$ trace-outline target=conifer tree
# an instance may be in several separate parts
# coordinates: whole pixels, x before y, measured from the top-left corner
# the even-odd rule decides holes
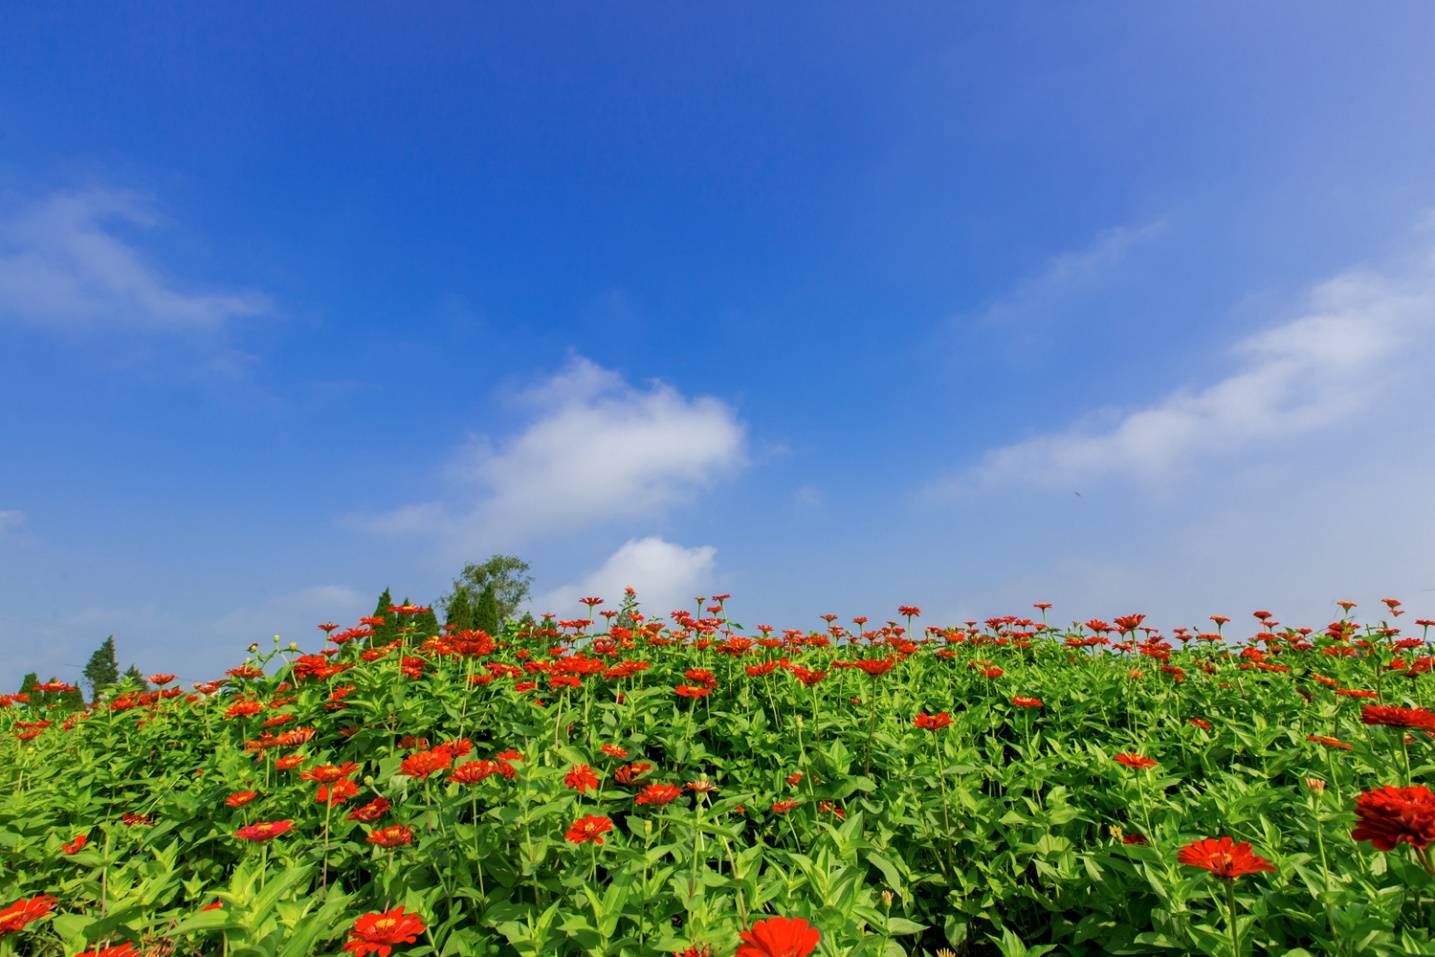
[[[117,683],[120,675],[113,635],[110,635],[92,655],[83,672],[84,679],[90,686],[92,700],[97,700],[101,692]]]
[[[384,619],[384,623],[373,627],[374,635],[370,644],[379,645],[385,644],[397,638],[397,615],[389,610],[394,604],[390,591],[387,586],[379,597],[373,616]]]
[[[30,672],[25,675],[19,688],[19,693],[32,695],[36,693],[34,689],[39,684],[37,672]]]
[[[421,641],[439,634],[440,630],[438,619],[432,607],[426,607],[421,613],[412,616],[415,636]]]
[[[457,630],[470,630],[474,627],[473,620],[473,608],[469,601],[467,589],[459,588],[452,595],[448,597],[445,603],[445,622]]]
[[[77,686],[70,690],[60,693],[59,704],[68,711],[84,710],[84,703],[83,695]]]
[[[502,624],[497,597],[492,587],[486,587],[480,594],[474,617],[475,627],[496,636],[500,631]]]
[[[123,677],[127,684],[131,684],[141,691],[148,690],[148,683],[136,665],[132,664],[125,672]]]

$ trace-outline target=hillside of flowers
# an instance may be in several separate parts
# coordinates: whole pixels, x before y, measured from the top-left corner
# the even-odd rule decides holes
[[[1055,627],[1043,602],[1027,615],[927,626],[915,606],[887,621],[827,619],[820,630],[741,627],[721,595],[660,620],[587,598],[584,617],[483,631],[416,627],[423,609],[400,605],[351,627],[320,624],[313,650],[256,647],[223,677],[186,688],[166,673],[148,676],[157,690],[119,690],[78,712],[59,706],[65,684],[0,699],[0,955],[575,955],[826,957],[985,954],[1435,954],[1435,795],[1423,785],[1435,770],[1435,679],[1426,618],[1405,629],[1400,602],[1388,598],[1368,626],[1343,601],[1329,624],[1293,629],[1266,612],[1161,633],[1136,614]]]

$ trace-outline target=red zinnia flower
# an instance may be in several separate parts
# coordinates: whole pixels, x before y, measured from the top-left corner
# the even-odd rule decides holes
[[[74,855],[84,848],[88,842],[88,836],[85,832],[78,835],[69,843],[62,845],[63,852],[67,855]]]
[[[391,808],[391,803],[382,796],[378,796],[346,815],[347,819],[365,823],[373,823]]]
[[[316,803],[326,803],[330,805],[344,802],[357,795],[359,789],[355,783],[347,778],[343,778],[331,784],[322,784],[317,788],[316,797]]]
[[[681,795],[681,789],[673,784],[651,784],[645,787],[636,799],[636,804],[644,804],[665,805]]]
[[[772,804],[771,810],[776,813],[784,814],[798,806],[802,802],[795,800],[781,800]]]
[[[1138,770],[1144,770],[1158,766],[1158,762],[1148,757],[1134,753],[1122,753],[1114,756],[1114,760],[1128,767]]]
[[[866,674],[873,677],[879,676],[892,670],[895,665],[895,658],[883,658],[881,659],[865,659],[859,660],[854,664]]]
[[[359,769],[357,764],[350,762],[341,766],[329,764],[319,765],[313,768],[301,772],[300,779],[322,783],[333,783],[341,779],[346,778]]]
[[[382,828],[372,830],[366,839],[370,843],[388,849],[413,843],[413,831],[408,827],[399,823]]]
[[[680,684],[673,689],[677,695],[690,698],[699,698],[711,694],[711,689],[706,687],[686,684]]]
[[[48,915],[57,901],[54,897],[41,895],[33,898],[21,898],[0,911],[0,937],[22,930],[30,923]]]
[[[424,779],[434,772],[450,766],[453,760],[451,752],[442,748],[438,748],[428,751],[421,751],[407,757],[402,761],[399,774],[420,779]]]
[[[1177,854],[1180,863],[1205,869],[1223,880],[1233,880],[1245,875],[1265,871],[1276,871],[1275,867],[1263,858],[1253,853],[1250,843],[1234,843],[1231,837],[1222,837],[1218,839],[1205,839],[1193,841]]]
[[[603,744],[599,749],[608,756],[620,759],[626,759],[629,755],[628,751],[614,744]]]
[[[1038,708],[1043,707],[1043,703],[1041,699],[1027,697],[1015,696],[1011,698],[1012,704],[1019,707],[1030,708]]]
[[[227,797],[225,803],[230,807],[239,808],[253,801],[258,795],[257,791],[250,791],[242,791],[234,793]]]
[[[600,780],[588,764],[579,764],[574,766],[564,777],[565,786],[583,793],[592,788],[596,788]]]
[[[925,730],[937,730],[947,727],[953,723],[949,712],[943,711],[933,715],[920,713],[914,718],[913,723],[915,727]]]
[[[1352,745],[1335,738],[1326,736],[1312,734],[1307,736],[1308,741],[1320,743],[1330,748],[1352,750]]]
[[[350,933],[350,939],[342,948],[358,957],[372,953],[382,957],[389,957],[394,945],[412,943],[417,940],[417,935],[425,931],[425,925],[417,913],[405,913],[404,907],[400,906],[389,911],[371,913],[358,917]]]
[[[91,951],[80,952],[76,957],[142,957],[141,952],[136,950],[133,942],[126,942],[119,945],[110,946]]]
[[[820,931],[801,918],[774,917],[759,921],[749,930],[740,934],[741,944],[733,957],[808,957],[816,948],[820,940]]]
[[[981,674],[988,679],[995,679],[1002,676],[1004,673],[1003,669],[996,667],[992,667],[982,670]]]
[[[1392,851],[1400,842],[1409,842],[1418,852],[1435,842],[1435,793],[1425,786],[1400,787],[1385,786],[1360,794],[1356,799],[1357,826],[1352,830],[1352,840],[1369,841],[1380,851]]]
[[[1211,730],[1212,726],[1210,723],[1202,719],[1196,718],[1190,718],[1187,722],[1203,730]]]
[[[604,816],[593,816],[589,815],[579,819],[572,824],[565,835],[567,841],[577,844],[589,842],[600,845],[604,843],[602,835],[612,830],[612,821]]]
[[[1435,714],[1423,708],[1370,705],[1362,707],[1361,720],[1363,724],[1395,727],[1435,730]]]
[[[235,836],[240,839],[257,842],[268,841],[292,829],[293,825],[292,819],[268,822],[259,822],[240,828],[235,832]]]

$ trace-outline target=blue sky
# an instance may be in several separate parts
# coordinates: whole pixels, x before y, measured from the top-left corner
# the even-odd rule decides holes
[[[31,669],[73,678],[95,644],[113,631],[124,662],[206,678],[273,633],[312,643],[315,622],[367,614],[381,588],[433,600],[464,561],[507,550],[533,562],[537,609],[576,615],[575,597],[634,584],[656,613],[712,591],[732,592],[738,621],[810,626],[822,612],[887,618],[899,603],[921,604],[929,623],[1014,612],[1048,599],[1061,620],[1143,611],[1164,627],[1267,607],[1289,623],[1324,624],[1339,598],[1402,597],[1416,618],[1435,610],[1435,138],[1430,5],[1236,4],[903,5],[566,5],[514,8],[251,4],[241,10],[53,3],[11,10],[0,46],[0,643],[0,687]]]

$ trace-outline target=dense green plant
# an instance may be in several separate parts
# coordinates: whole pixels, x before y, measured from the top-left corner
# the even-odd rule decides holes
[[[421,925],[403,955],[734,954],[739,932],[769,914],[803,918],[819,931],[818,955],[1286,953],[1432,954],[1434,814],[1414,786],[1432,773],[1431,656],[1421,638],[1337,621],[1321,632],[1278,631],[1268,619],[1244,647],[1181,628],[1169,641],[1140,627],[1139,615],[1058,630],[1015,616],[915,633],[913,607],[882,627],[741,634],[719,600],[664,627],[634,610],[607,632],[591,617],[489,633],[419,629],[419,609],[400,608],[392,641],[369,646],[385,615],[348,630],[326,625],[326,652],[299,655],[278,646],[187,694],[156,674],[157,691],[122,693],[77,716],[5,697],[13,733],[0,746],[0,905],[53,897],[52,910],[8,934],[0,911],[0,951],[51,956],[128,942],[186,953],[305,954],[337,951],[360,918],[387,934]]]

